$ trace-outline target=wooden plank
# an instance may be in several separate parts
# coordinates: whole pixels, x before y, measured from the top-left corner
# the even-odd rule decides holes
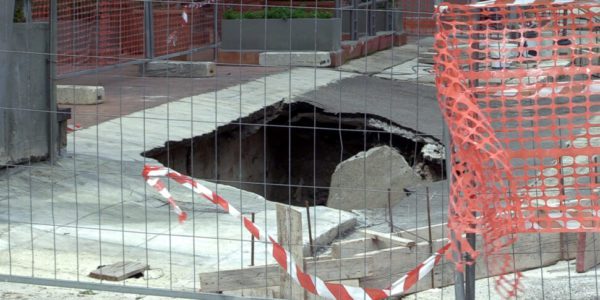
[[[575,259],[577,255],[577,251],[578,233],[561,233],[560,235],[561,243],[559,248],[562,252],[562,257],[564,260],[568,260]]]
[[[428,242],[419,242],[413,248],[403,247],[396,247],[368,252],[361,255],[374,256],[373,275],[360,278],[360,287],[385,288],[411,270],[418,264],[430,256]],[[514,255],[513,266],[516,271],[523,271],[553,264],[563,259],[563,253],[560,249],[565,242],[559,233],[524,233],[518,235],[516,243],[512,246],[497,254],[498,258],[490,257],[491,260],[502,258],[506,254]],[[436,288],[448,286],[454,283],[453,273],[454,267],[452,263],[446,263],[445,257],[438,267],[434,268],[434,284]],[[480,279],[499,274],[501,270],[488,270],[483,255],[479,255],[476,264],[476,278]],[[426,276],[411,289],[409,293],[425,290],[431,288],[431,276]],[[435,251],[447,243],[447,239],[434,240],[433,249]],[[483,243],[479,235],[476,246],[480,251]],[[361,253],[354,256],[359,257]]]
[[[278,242],[285,248],[286,248],[295,260],[297,262],[302,264],[304,261],[302,230],[302,214],[301,209],[292,206],[280,204],[276,204],[277,225],[278,237]],[[280,269],[280,297],[285,299],[298,300],[302,300],[307,299],[307,292],[301,287],[295,284],[291,277],[287,273],[284,269]],[[304,268],[304,266],[299,267]]]
[[[600,235],[597,233],[583,232],[578,234],[578,241],[576,261],[576,272],[583,273],[596,266],[600,263],[600,257],[598,253],[600,252]]]
[[[136,262],[124,261],[126,262],[119,262],[109,265],[103,266],[89,273],[89,277],[98,279],[102,280],[113,281],[120,281],[129,278],[134,275],[141,273],[148,269],[148,265]]]
[[[216,272],[208,272],[199,274],[201,288],[199,289],[204,292],[213,292],[257,288],[261,288],[280,285],[280,267],[274,263],[270,265],[250,267],[243,269],[228,270]],[[315,260],[311,258],[305,259],[306,271],[310,274],[315,275],[326,281],[332,281],[356,279],[374,274],[372,267],[375,264],[372,256],[352,258],[338,259]]]
[[[354,256],[355,254],[362,253],[379,249],[371,238],[361,238],[359,239],[355,239],[336,242],[332,244],[331,249],[331,256],[334,258],[345,258]]]
[[[373,239],[376,243],[380,243],[380,249],[387,248],[402,246],[407,247],[413,247],[415,244],[414,240],[396,236],[394,234],[386,233],[382,233],[366,229],[364,231],[367,237]]]
[[[256,266],[243,269],[238,269],[213,272],[199,273],[200,286],[200,291],[205,292],[214,292],[244,289],[256,288],[280,285],[280,266],[273,264],[270,265]]]
[[[388,276],[391,274],[399,274],[403,272],[406,272],[414,268],[418,262],[421,262],[428,258],[431,254],[429,251],[429,242],[421,242],[410,248],[402,246],[373,251],[355,255],[354,257],[368,256],[372,256],[374,261],[373,270],[373,277],[384,276]],[[434,241],[433,247],[434,251],[442,247],[447,243],[447,239]]]
[[[327,260],[312,262],[307,262],[305,269],[307,273],[318,276],[325,281],[335,281],[356,279],[367,276],[372,276],[375,272],[373,266],[375,265],[373,256],[363,256],[361,257]]]
[[[367,252],[372,255],[375,261],[374,272],[374,276],[366,276],[360,279],[360,286],[372,288],[385,288],[390,286],[390,284],[402,277],[409,271],[413,269],[421,262],[431,256],[428,242],[417,243],[413,248],[403,247],[396,247],[377,251]],[[420,281],[412,291],[429,289],[432,287],[431,276],[427,276]],[[448,241],[444,239],[435,241],[433,247],[434,251],[445,245]]]
[[[415,228],[397,232],[395,233],[399,236],[407,239],[416,240],[417,242],[428,241],[429,235],[429,229],[427,225],[423,227]],[[446,229],[448,224],[444,223],[440,224],[432,225],[431,228],[432,236],[432,240],[436,240],[447,237]]]

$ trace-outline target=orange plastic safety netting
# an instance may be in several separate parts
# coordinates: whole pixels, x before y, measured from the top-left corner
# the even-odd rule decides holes
[[[453,245],[455,253],[466,252],[473,256],[478,254],[465,240],[464,233],[482,234],[485,254],[493,254],[513,242],[512,232],[575,232],[600,230],[600,1],[538,0],[497,0],[468,5],[444,4],[438,6],[436,15],[438,30],[435,44],[438,99],[451,136],[451,187],[449,211],[449,228],[457,240]],[[503,276],[498,281],[497,289],[506,296],[513,296],[519,278]],[[512,271],[512,262],[509,256],[487,261],[504,273]],[[463,256],[454,257],[460,269],[465,263]]]

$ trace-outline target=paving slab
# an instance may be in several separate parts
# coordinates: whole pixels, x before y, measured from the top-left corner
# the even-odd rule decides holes
[[[377,52],[371,55],[352,60],[337,68],[340,70],[350,72],[354,72],[362,74],[375,74],[383,71],[395,65],[397,65],[416,58],[420,49],[418,45],[413,43],[414,44],[407,44],[399,47],[395,47]]]
[[[438,144],[442,141],[443,121],[437,100],[437,93],[434,86],[405,81],[391,81],[381,78],[361,75],[344,78],[306,93],[295,98],[296,101],[304,101],[310,103],[331,113],[342,113],[364,115],[365,113],[375,115],[391,121],[395,124],[367,119],[371,126],[378,127],[383,130],[392,131],[413,140]]]
[[[216,68],[215,77],[198,78],[156,77],[139,76],[138,66],[125,66],[104,72],[63,79],[59,80],[58,84],[71,85],[84,85],[103,86],[105,90],[104,102],[100,105],[61,105],[61,107],[70,107],[72,111],[72,117],[69,124],[79,124],[83,129],[108,120],[112,120],[126,115],[187,97],[208,93],[216,94],[219,90],[253,81],[266,76],[285,71],[287,68],[258,66],[220,65]]]

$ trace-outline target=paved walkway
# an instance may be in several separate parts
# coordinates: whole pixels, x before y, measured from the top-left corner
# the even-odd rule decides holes
[[[278,101],[292,99],[296,96],[354,75],[326,69],[305,69],[301,68],[271,75],[242,84],[177,100],[109,120],[69,134],[67,152],[54,167],[44,162],[0,171],[0,273],[6,274],[98,282],[87,277],[88,273],[100,265],[126,260],[133,260],[149,264],[152,269],[145,279],[129,279],[126,284],[190,291],[199,289],[197,273],[249,266],[250,259],[250,237],[239,221],[221,212],[206,200],[199,199],[188,190],[170,181],[170,191],[190,215],[190,220],[181,225],[159,194],[146,185],[140,173],[145,163],[159,164],[155,161],[141,156],[144,151],[163,146],[166,141],[175,141],[212,132],[217,126],[230,122]],[[256,212],[256,222],[270,233],[276,233],[275,215],[272,203],[255,194],[227,186],[203,182],[210,188],[216,191],[245,213]],[[326,236],[331,240],[338,227],[352,224],[355,218],[353,214],[323,207],[316,207],[312,210],[314,238]],[[256,247],[256,265],[273,262],[267,255],[266,248],[260,242]],[[309,236],[305,231],[305,244]]]
[[[94,125],[139,111],[183,98],[205,93],[209,93],[246,83],[266,76],[285,71],[285,68],[281,68],[257,66],[231,66],[219,65],[216,71],[215,77],[203,78],[191,78],[139,77],[137,66],[127,66],[104,72],[59,80],[58,84],[68,84],[102,86],[105,88],[105,94],[104,103],[97,105],[61,105],[61,107],[71,107],[73,115],[69,122],[78,124],[85,128]]]

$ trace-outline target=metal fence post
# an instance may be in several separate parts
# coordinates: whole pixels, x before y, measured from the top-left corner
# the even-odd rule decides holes
[[[358,0],[352,0],[352,8],[350,16],[351,16],[351,39],[353,40],[357,40],[358,38],[358,34],[357,30],[358,24]]]
[[[395,1],[391,0],[387,0],[385,3],[385,17],[386,23],[385,27],[386,27],[385,31],[393,31],[394,29],[394,23],[393,21]]]
[[[144,46],[145,58],[149,59],[154,58],[155,54],[154,53],[154,41],[153,18],[153,6],[151,0],[145,0],[144,3]]]
[[[213,51],[214,61],[217,62],[218,60],[218,51],[219,37],[218,33],[219,19],[219,4],[218,0],[215,0],[213,8],[214,12],[213,21],[213,32],[214,30],[213,37]]]
[[[48,89],[49,93],[48,97],[49,113],[50,113],[49,120],[49,131],[48,152],[51,164],[55,164],[57,160],[58,140],[58,130],[57,111],[56,90],[55,82],[56,74],[57,46],[57,0],[50,0],[49,31],[49,48],[50,52],[48,56],[48,61],[49,65],[48,70]]]
[[[465,271],[465,300],[475,300],[475,264],[474,260],[472,264],[466,266]],[[472,248],[472,249],[476,249],[476,233],[468,233],[466,236],[467,240]],[[464,258],[468,261],[473,261],[469,254]],[[477,0],[471,0],[471,3],[477,3]]]
[[[371,36],[375,36],[376,28],[375,17],[377,6],[377,0],[371,0],[371,4],[368,7],[368,31],[367,35]]]
[[[445,152],[446,170],[448,185],[452,184],[451,183],[452,166],[451,155],[452,150],[451,149],[452,144],[449,132],[449,128],[445,124],[443,132],[444,136]],[[455,300],[465,300],[465,294],[464,273],[454,270],[455,288]],[[455,244],[460,252],[460,245],[456,244],[456,237],[454,231],[450,231],[450,242]],[[463,254],[453,251],[453,258],[456,262],[459,258],[458,256]],[[449,201],[453,201],[451,196],[448,192],[448,197]]]
[[[23,8],[25,17],[27,23],[33,22],[32,15],[31,4],[31,0],[24,0],[23,4]]]

